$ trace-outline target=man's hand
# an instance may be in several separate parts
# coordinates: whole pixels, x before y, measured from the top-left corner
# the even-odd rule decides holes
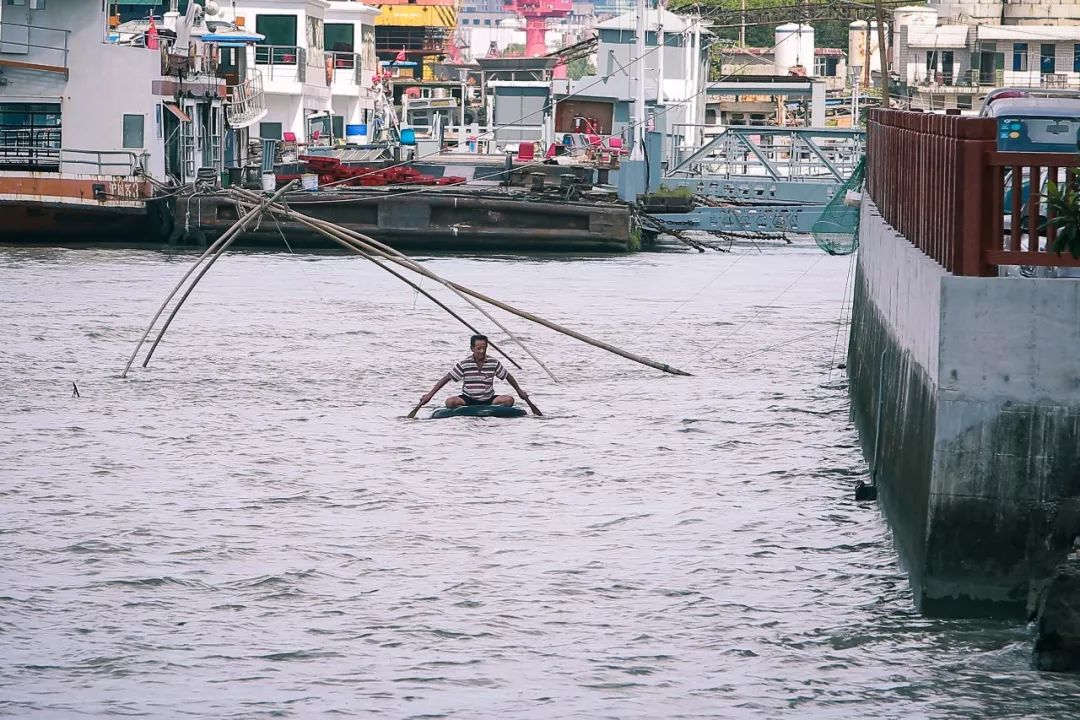
[[[420,406],[425,405],[430,402],[434,394],[435,393],[429,392],[424,395],[420,400]]]
[[[524,400],[527,400],[529,396],[528,393],[523,390],[519,389],[518,393],[520,398]]]

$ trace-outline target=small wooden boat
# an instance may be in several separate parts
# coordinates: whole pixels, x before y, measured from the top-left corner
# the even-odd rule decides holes
[[[452,417],[486,417],[509,418],[525,416],[528,412],[521,407],[500,405],[473,405],[454,408],[438,408],[431,415],[432,420]]]

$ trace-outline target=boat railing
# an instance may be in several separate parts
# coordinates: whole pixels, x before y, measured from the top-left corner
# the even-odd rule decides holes
[[[61,148],[60,153],[61,171],[67,173],[116,176],[128,176],[145,175],[145,167],[148,154],[144,152],[101,150],[87,150],[68,148]]]
[[[307,50],[301,46],[266,45],[258,44],[254,46],[255,64],[267,67],[266,74],[266,79],[270,81],[279,80],[296,80],[300,82],[306,82],[307,64]]]
[[[27,143],[19,142],[8,144],[0,137],[0,169],[33,172],[59,172],[75,174],[117,176],[135,176],[145,174],[146,154],[126,151],[85,150],[61,147],[51,141]]]
[[[226,109],[228,122],[232,128],[237,129],[251,126],[266,116],[267,111],[263,86],[263,76],[262,71],[256,68],[249,68],[244,82],[236,85],[227,86],[227,102]]]
[[[414,122],[407,126],[413,130],[416,137],[424,140],[440,139],[443,145],[454,146],[461,152],[484,153],[493,139],[492,129],[478,124],[456,125],[451,124],[433,125],[424,122],[418,123]]]
[[[0,21],[0,64],[59,73],[67,75],[69,68],[68,64],[71,30]]]
[[[353,52],[327,51],[326,55],[333,69],[333,78],[335,82],[343,82],[349,84],[355,84],[360,87],[364,87],[362,65],[362,60],[360,54]]]
[[[59,128],[32,129],[28,128],[22,129],[7,128],[0,131],[0,167],[7,169],[18,169],[36,171],[58,171],[60,163],[60,150],[61,132]]]

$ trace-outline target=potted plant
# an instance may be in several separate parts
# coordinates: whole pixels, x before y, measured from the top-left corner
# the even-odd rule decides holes
[[[1057,230],[1052,250],[1059,253],[1068,252],[1075,258],[1080,259],[1080,194],[1077,190],[1076,183],[1068,181],[1062,184],[1051,181],[1047,183],[1046,197],[1047,205],[1053,216],[1049,223]],[[1069,171],[1069,176],[1080,175],[1080,168]]]

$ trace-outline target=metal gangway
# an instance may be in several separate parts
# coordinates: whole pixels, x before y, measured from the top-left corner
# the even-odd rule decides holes
[[[696,197],[707,199],[711,204],[701,204],[689,213],[656,215],[658,221],[688,229],[730,232],[809,232],[826,205],[855,170],[865,150],[864,131],[857,129],[754,126],[674,125],[672,133],[677,137],[705,136],[702,145],[688,147],[672,142],[661,184],[672,190],[686,188]]]
[[[844,182],[858,163],[864,149],[864,134],[862,130],[842,128],[803,128],[764,126],[677,126],[674,133],[681,136],[680,129],[694,127],[705,130],[705,142],[698,148],[687,148],[673,142],[666,177],[693,176],[759,177],[789,181],[822,180]]]

